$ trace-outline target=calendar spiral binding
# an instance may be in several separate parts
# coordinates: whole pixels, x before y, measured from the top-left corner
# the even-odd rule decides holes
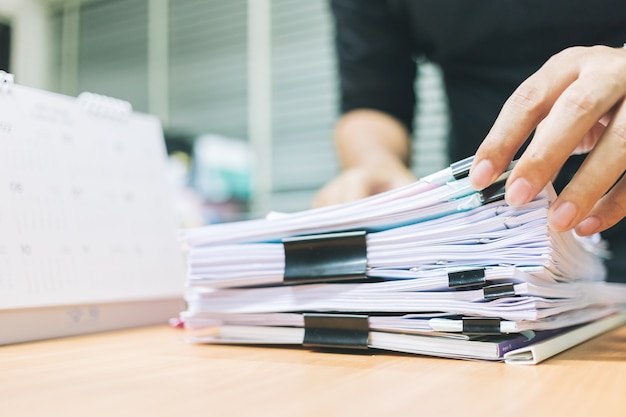
[[[127,101],[107,96],[89,92],[82,92],[77,96],[78,103],[91,113],[101,116],[117,118],[127,118],[132,114],[133,110],[131,103]]]
[[[7,71],[0,70],[0,92],[4,93],[10,91],[10,90],[14,83],[14,75],[11,73],[5,72]]]

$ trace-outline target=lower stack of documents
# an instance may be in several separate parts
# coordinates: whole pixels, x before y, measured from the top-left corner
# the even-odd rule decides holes
[[[581,238],[573,232],[558,233],[548,228],[547,210],[555,195],[550,185],[532,201],[520,207],[509,207],[503,199],[506,172],[493,186],[481,191],[472,188],[466,174],[471,160],[465,160],[405,187],[350,203],[287,214],[274,214],[262,219],[206,226],[184,232],[182,237],[187,249],[187,310],[180,314],[191,341],[205,343],[287,345],[301,345],[312,348],[377,349],[443,357],[503,361],[510,363],[536,363],[592,337],[625,323],[626,285],[605,282],[603,258],[611,255],[599,235]]]

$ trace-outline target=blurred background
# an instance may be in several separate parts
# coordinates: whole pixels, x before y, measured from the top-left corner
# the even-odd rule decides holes
[[[134,110],[157,115],[161,120],[170,157],[172,180],[180,189],[180,206],[185,226],[262,216],[270,211],[290,212],[309,208],[315,191],[336,175],[338,168],[332,144],[332,130],[338,107],[332,23],[327,0],[0,0],[0,68],[14,74],[16,83],[70,95],[88,91],[130,101]],[[420,62],[418,82],[419,96],[414,147],[414,170],[419,177],[446,166],[445,139],[447,132],[447,111],[438,68],[428,62]],[[202,213],[197,213],[197,204],[203,207]]]

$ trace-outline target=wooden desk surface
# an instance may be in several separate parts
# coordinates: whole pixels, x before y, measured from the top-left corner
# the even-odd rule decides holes
[[[537,366],[521,366],[388,354],[347,354],[314,352],[298,349],[200,345],[191,345],[182,341],[183,330],[155,327],[0,347],[0,413],[2,417],[71,416],[277,416],[418,416],[528,416],[560,415],[575,416],[626,416],[626,327],[608,333],[561,354]]]

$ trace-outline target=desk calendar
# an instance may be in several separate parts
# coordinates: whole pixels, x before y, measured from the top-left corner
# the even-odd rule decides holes
[[[133,111],[129,103],[107,97],[85,93],[76,98],[16,85],[9,74],[0,74],[0,326],[0,344],[163,322],[180,311],[184,276],[183,263],[176,234],[176,218],[166,176],[166,154],[161,126],[156,117]]]

